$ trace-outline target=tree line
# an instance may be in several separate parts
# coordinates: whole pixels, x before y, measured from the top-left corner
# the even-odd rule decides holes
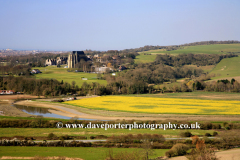
[[[192,80],[183,82],[181,85],[174,85],[170,87],[163,86],[161,87],[154,87],[154,85],[150,85],[145,81],[144,76],[140,77],[142,81],[133,78],[129,80],[125,79],[122,77],[116,79],[116,77],[107,77],[113,80],[106,85],[102,85],[96,82],[91,84],[84,82],[81,86],[75,85],[75,83],[70,84],[62,81],[60,82],[54,79],[39,79],[29,78],[21,76],[22,77],[7,76],[9,77],[0,77],[0,90],[13,90],[16,92],[22,92],[26,94],[41,96],[55,96],[73,94],[77,94],[82,96],[91,95],[108,95],[131,94],[154,93],[160,92],[164,93],[165,92],[190,92],[196,90],[201,90],[215,92],[240,92],[240,83],[234,79],[230,81],[226,80],[222,80],[215,82],[205,82],[198,80]],[[139,74],[143,72],[139,72]]]
[[[58,54],[50,53],[40,53],[34,54],[30,53],[32,54],[24,55],[12,56],[0,57],[0,62],[7,62],[11,65],[9,66],[13,66],[21,64],[26,65],[26,64],[31,66],[34,67],[44,67],[46,59],[56,59],[58,57],[62,56],[66,56],[69,54],[67,53]]]
[[[25,76],[30,76],[31,66],[27,65],[7,65],[5,66],[1,66],[0,69],[0,73],[2,76],[7,75]]]

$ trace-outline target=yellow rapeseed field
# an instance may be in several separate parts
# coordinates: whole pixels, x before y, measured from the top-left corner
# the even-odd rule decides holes
[[[101,96],[103,97],[89,98],[79,100],[63,102],[65,103],[77,106],[93,109],[99,109],[117,111],[137,112],[146,113],[171,114],[171,113],[178,114],[240,114],[240,101],[220,100],[213,100],[191,99],[167,98],[163,98],[141,97],[136,97],[114,96]]]

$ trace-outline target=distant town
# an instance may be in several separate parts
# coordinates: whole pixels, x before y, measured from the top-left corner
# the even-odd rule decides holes
[[[127,69],[124,65],[120,65],[118,68],[114,68],[113,64],[120,63],[121,61],[121,56],[117,55],[109,56],[110,55],[101,56],[98,54],[94,54],[93,56],[89,55],[85,55],[83,51],[71,51],[73,52],[69,53],[68,57],[58,57],[55,59],[47,59],[45,63],[45,66],[49,66],[56,65],[60,66],[61,65],[67,65],[63,68],[82,68],[82,70],[83,72],[87,72],[102,73],[111,72],[115,70],[120,71]],[[91,62],[89,63],[83,64],[81,63],[82,61],[87,62]],[[34,72],[39,73],[39,72],[34,70]],[[82,64],[82,67],[80,66],[78,66]],[[126,58],[126,57],[127,56],[123,57]]]
[[[39,50],[21,50],[5,49],[0,49],[0,57],[12,56],[23,55],[33,54],[42,53],[53,53],[58,54],[65,53],[68,51],[55,51]]]

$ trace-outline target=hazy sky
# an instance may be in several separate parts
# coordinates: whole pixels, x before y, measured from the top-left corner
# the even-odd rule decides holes
[[[141,47],[148,45],[175,45],[199,41],[216,40],[240,40],[240,0],[0,0],[0,48],[23,49],[58,50],[83,50],[87,49],[98,50],[104,50],[117,49],[117,50]]]

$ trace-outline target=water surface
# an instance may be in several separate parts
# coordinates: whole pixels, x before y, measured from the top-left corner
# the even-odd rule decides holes
[[[46,108],[36,107],[28,106],[16,105],[12,105],[15,107],[26,113],[39,116],[48,117],[56,118],[65,119],[70,119],[73,117],[69,117],[56,114],[50,112],[49,109],[51,108]],[[76,118],[79,120],[93,120],[95,119],[90,119]],[[55,109],[50,109],[53,110]],[[59,112],[61,112],[60,110]]]

